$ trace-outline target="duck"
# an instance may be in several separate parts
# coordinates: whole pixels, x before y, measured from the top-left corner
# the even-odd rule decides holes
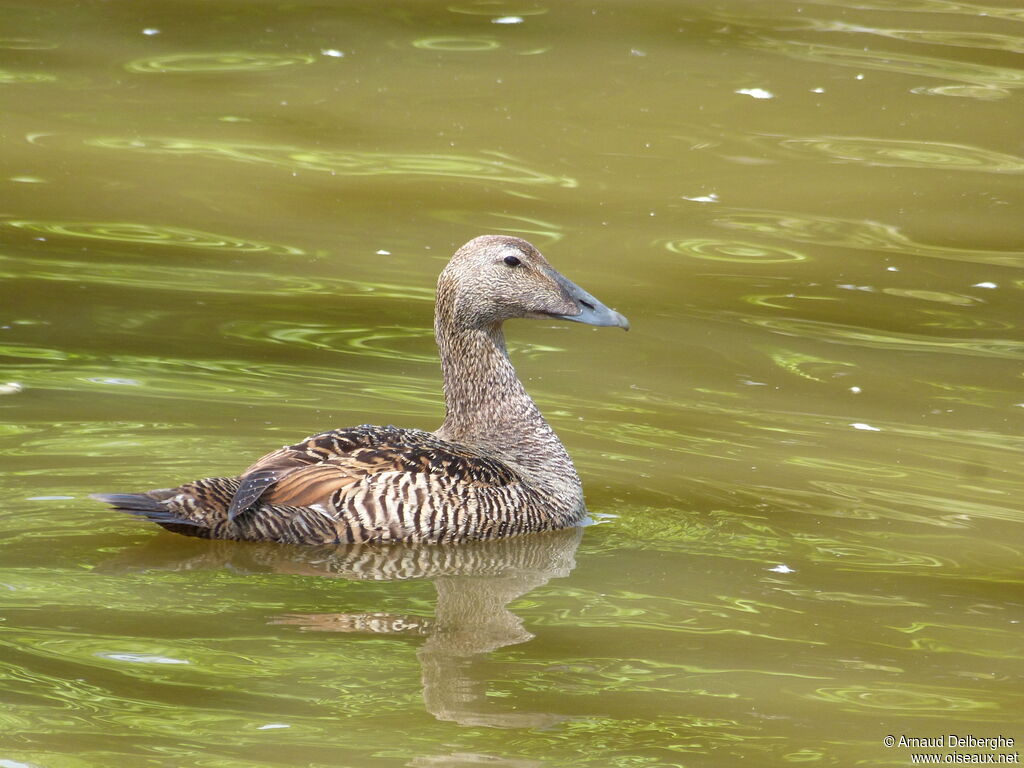
[[[437,279],[434,328],[443,377],[444,420],[437,430],[363,425],[322,432],[264,455],[237,476],[203,478],[175,487],[136,493],[93,494],[93,498],[173,532],[200,538],[313,545],[388,543],[442,543],[494,539],[579,526],[588,518],[581,481],[569,454],[520,381],[509,358],[503,330],[504,321],[521,318],[571,321],[595,326],[629,328],[628,320],[562,275],[527,240],[507,235],[482,235],[457,249]]]

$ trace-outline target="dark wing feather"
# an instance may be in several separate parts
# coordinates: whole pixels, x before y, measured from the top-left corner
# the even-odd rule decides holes
[[[279,470],[268,468],[253,471],[243,475],[238,489],[232,499],[227,514],[229,521],[234,519],[237,515],[244,513],[256,503],[269,487],[277,483],[281,475]]]

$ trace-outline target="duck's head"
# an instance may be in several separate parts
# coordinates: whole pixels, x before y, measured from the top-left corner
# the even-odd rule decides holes
[[[609,308],[554,269],[537,249],[525,240],[511,236],[485,235],[471,240],[457,251],[441,274],[438,283],[438,304],[439,318],[464,327],[490,328],[512,318],[562,319],[598,326],[614,326],[629,330],[629,322],[623,315]]]

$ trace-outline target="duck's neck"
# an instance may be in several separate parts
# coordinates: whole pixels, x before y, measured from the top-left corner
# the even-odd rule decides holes
[[[503,459],[523,474],[532,487],[552,498],[582,509],[582,491],[579,479],[571,460],[560,441],[522,385],[508,357],[503,333],[499,323],[484,329],[460,327],[439,310],[435,323],[435,331],[443,370],[446,413],[444,424],[435,432],[441,438],[466,445]]]

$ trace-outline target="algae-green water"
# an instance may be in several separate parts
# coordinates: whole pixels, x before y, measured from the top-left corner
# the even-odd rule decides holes
[[[1024,142],[1024,12],[1016,0],[681,1],[249,2],[0,1],[0,767],[382,767],[908,766],[916,753],[1011,757],[1024,739],[1024,460]],[[196,541],[163,532],[88,499],[89,492],[139,491],[241,470],[261,454],[327,428],[372,423],[435,429],[443,414],[431,321],[435,277],[455,247],[484,232],[527,237],[568,277],[632,320],[631,332],[522,320],[507,325],[510,351],[525,384],[576,459],[595,524],[581,530],[464,547],[325,550]],[[942,747],[914,749],[907,740],[941,736]],[[1005,741],[959,747],[947,735]]]

